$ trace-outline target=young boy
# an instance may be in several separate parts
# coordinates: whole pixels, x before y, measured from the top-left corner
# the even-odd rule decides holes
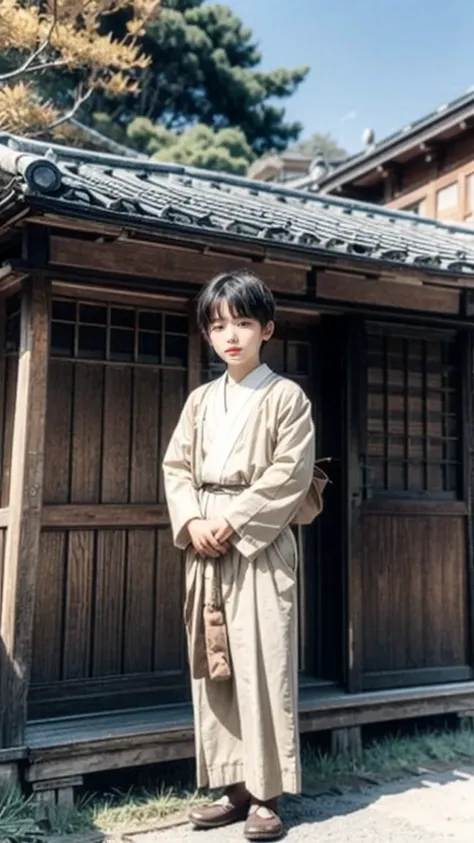
[[[192,810],[190,820],[196,828],[214,828],[245,820],[244,834],[248,840],[276,839],[284,833],[278,810],[278,798],[283,792],[298,793],[300,788],[297,687],[296,544],[290,525],[311,486],[314,462],[314,432],[310,402],[298,385],[275,374],[259,361],[262,345],[270,340],[274,331],[275,303],[270,290],[251,272],[244,270],[219,275],[204,288],[198,300],[198,323],[206,339],[228,368],[224,376],[195,390],[188,399],[163,461],[166,493],[176,547],[187,549],[185,614],[191,663],[198,787],[225,788],[225,797],[205,807]],[[211,678],[197,652],[204,607],[217,574],[230,658],[230,677],[223,681]]]

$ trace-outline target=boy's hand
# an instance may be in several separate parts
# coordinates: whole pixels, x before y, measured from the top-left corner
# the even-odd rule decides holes
[[[227,543],[229,538],[231,537],[234,531],[233,529],[224,518],[220,518],[211,520],[212,529],[214,536],[220,543]]]
[[[207,556],[213,558],[217,558],[224,554],[228,549],[228,545],[224,539],[218,539],[215,534],[217,530],[215,526],[217,522],[203,519],[194,519],[187,524],[192,543],[197,553],[203,556]],[[220,525],[221,519],[218,520]]]

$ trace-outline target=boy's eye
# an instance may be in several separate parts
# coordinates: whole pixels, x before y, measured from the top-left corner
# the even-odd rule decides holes
[[[251,320],[242,320],[239,322],[239,326],[243,327],[247,327],[251,324],[250,321]]]

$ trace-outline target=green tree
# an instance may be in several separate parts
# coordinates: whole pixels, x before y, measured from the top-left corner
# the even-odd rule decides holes
[[[299,136],[302,127],[298,122],[286,122],[284,108],[277,103],[291,96],[306,76],[308,68],[287,69],[280,68],[268,73],[259,69],[261,54],[251,32],[228,6],[195,0],[162,0],[160,14],[156,20],[149,22],[141,42],[142,50],[151,59],[148,67],[136,71],[140,91],[128,94],[117,103],[107,98],[106,94],[96,96],[91,110],[110,113],[113,121],[125,129],[136,117],[144,117],[169,129],[180,132],[197,123],[218,131],[238,126],[255,155],[261,155],[270,150],[283,150]],[[127,24],[127,12],[121,11],[103,21],[116,38],[120,38]]]
[[[235,127],[224,128],[217,131],[203,124],[197,124],[183,132],[179,133],[158,124],[154,124],[147,118],[135,118],[128,126],[125,132],[117,125],[111,122],[109,114],[96,114],[95,122],[99,131],[117,143],[131,147],[138,152],[159,161],[180,163],[190,166],[242,175],[246,173],[249,163],[255,158],[242,130]]]
[[[331,134],[314,133],[309,137],[302,140],[292,147],[293,150],[301,153],[301,154],[315,157],[318,153],[322,153],[327,161],[344,159],[348,154],[346,150],[341,147]]]

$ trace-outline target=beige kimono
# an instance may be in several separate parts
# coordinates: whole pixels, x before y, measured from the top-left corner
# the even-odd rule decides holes
[[[297,546],[289,525],[311,484],[314,460],[314,432],[310,402],[298,385],[276,375],[263,364],[237,385],[228,385],[226,376],[191,393],[165,455],[164,472],[167,497],[175,545],[187,550],[185,616],[191,664],[198,786],[222,787],[241,781],[258,800],[266,800],[286,792],[297,793],[300,789],[297,683],[297,617],[296,586]],[[232,664],[232,679],[220,683],[208,679],[195,659],[195,638],[199,634],[204,598],[208,595],[214,563],[196,557],[186,526],[191,518],[213,518],[223,516],[234,529],[230,550],[217,562],[221,567],[222,593]]]

